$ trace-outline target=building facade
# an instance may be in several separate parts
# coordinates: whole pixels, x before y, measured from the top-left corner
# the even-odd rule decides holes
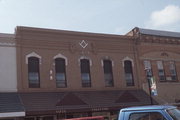
[[[57,116],[58,119],[65,118],[99,115],[103,114],[107,117],[114,115],[120,107],[135,105],[145,105],[149,104],[149,99],[146,93],[141,90],[137,77],[137,67],[135,63],[135,55],[134,51],[135,46],[133,37],[114,35],[97,34],[76,32],[44,29],[21,27],[17,27],[16,32],[17,57],[18,75],[18,92],[20,92],[22,100],[25,106],[27,115],[32,117],[36,112],[41,117],[50,114],[50,117]],[[48,99],[43,101],[47,104],[42,104],[39,109],[38,107],[32,108],[32,103],[29,102],[33,100],[35,105],[42,103],[43,99]],[[49,95],[54,99],[49,99]],[[145,99],[141,99],[144,95]]]
[[[36,28],[17,26],[14,36],[14,49],[17,51],[8,56],[14,57],[9,60],[15,65],[11,71],[15,73],[15,76],[8,76],[14,78],[8,80],[13,80],[12,84],[7,84],[9,88],[15,87],[15,90],[10,92],[15,92],[19,99],[16,104],[21,105],[17,108],[23,108],[20,110],[25,112],[24,116],[11,118],[30,120],[52,120],[77,117],[101,115],[108,119],[115,119],[120,108],[141,105],[157,104],[172,103],[178,103],[180,99],[180,95],[178,92],[180,84],[179,82],[180,70],[180,33],[160,31],[137,28],[135,28],[125,35],[117,35],[90,33]],[[152,77],[153,79],[154,87],[157,92],[150,101],[148,82]],[[0,89],[4,96],[8,99],[7,95],[7,91],[3,91],[3,84]]]
[[[65,31],[47,30],[34,28],[30,28],[18,27],[16,31],[17,54],[18,68],[18,92],[38,91],[42,92],[43,91],[76,91],[83,90],[81,91],[96,90],[106,90],[129,89],[138,89],[138,83],[136,70],[137,68],[135,63],[134,48],[134,41],[131,37],[115,35],[107,35],[95,34],[72,32]],[[132,79],[128,81],[125,80],[124,69],[126,62],[130,65],[130,71]],[[37,85],[31,85],[32,81],[28,81],[28,77],[37,77]],[[31,72],[36,72],[36,76],[35,74],[31,76]],[[30,61],[37,61],[36,65]],[[58,69],[59,65],[63,69]],[[35,68],[28,68],[32,66]],[[59,81],[56,81],[58,77]]]
[[[156,84],[158,95],[153,97],[160,103],[162,104],[175,103],[176,103],[180,101],[179,87],[180,87],[180,77],[179,79],[180,73],[180,33],[163,31],[152,30],[146,29],[136,28],[127,34],[129,36],[134,36],[136,39],[137,54],[139,67],[139,76],[140,83],[141,83],[144,90],[148,91],[147,79],[147,68],[148,70],[148,76],[153,77],[156,82]]]

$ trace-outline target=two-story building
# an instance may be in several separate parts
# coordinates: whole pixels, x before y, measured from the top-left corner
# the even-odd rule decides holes
[[[141,88],[141,83],[139,83],[135,52],[135,41],[134,37],[115,35],[88,33],[68,31],[35,28],[23,27],[17,27],[16,32],[18,78],[17,76],[18,83],[18,92],[19,92],[26,110],[26,115],[28,116],[36,117],[49,118],[49,119],[57,116],[58,119],[63,118],[79,117],[86,116],[103,115],[108,118],[116,114],[119,109],[127,106],[144,105],[151,104],[148,96]]]
[[[0,73],[3,77],[0,78],[1,82],[5,85],[0,84],[0,95],[5,95],[0,98],[12,99],[3,106],[3,101],[0,99],[0,115],[4,112],[5,107],[12,109],[8,106],[13,106],[13,104],[19,105],[20,111],[16,110],[17,114],[11,114],[11,119],[22,120],[52,120],[77,117],[102,115],[109,119],[116,118],[117,113],[121,108],[140,105],[147,105],[151,104],[151,98],[149,94],[148,80],[153,87],[149,90],[156,89],[156,95],[152,99],[154,99],[153,104],[175,103],[180,100],[179,88],[180,64],[180,33],[174,32],[169,32],[145,29],[135,28],[125,35],[117,35],[79,32],[48,29],[27,27],[18,26],[15,31],[15,35],[12,35],[9,46],[4,51],[9,51],[10,55],[6,52],[0,51],[0,54],[5,56],[0,61],[2,66],[1,70],[5,69],[9,72]],[[14,103],[15,98],[8,98],[7,94],[15,94],[17,101]],[[2,45],[1,49],[5,49]],[[8,95],[12,97],[14,95]]]

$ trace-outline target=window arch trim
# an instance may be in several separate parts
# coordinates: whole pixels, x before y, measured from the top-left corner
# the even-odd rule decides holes
[[[66,57],[63,55],[59,53],[60,54],[58,54],[52,58],[54,59],[54,60],[58,58],[62,58],[65,59],[65,64],[67,67],[68,63],[67,57]]]
[[[79,65],[79,67],[81,63],[79,62],[83,59],[85,59],[89,60],[90,66],[91,68],[92,64],[92,60],[88,57],[86,56],[82,56],[78,59]]]
[[[103,57],[101,60],[101,64],[103,68],[104,66],[104,62],[102,61],[107,60],[111,61],[112,67],[114,67],[114,61],[108,56]]]
[[[132,60],[131,58],[127,56],[122,60],[122,64],[124,68],[125,67],[125,63],[124,65],[125,61],[131,61],[132,65],[133,68],[134,66],[133,58]]]
[[[28,58],[33,57],[35,57],[39,59],[39,64],[43,63],[42,62],[42,57],[36,53],[34,52],[31,53],[27,55],[26,56],[26,61],[25,61],[27,65],[28,63]]]

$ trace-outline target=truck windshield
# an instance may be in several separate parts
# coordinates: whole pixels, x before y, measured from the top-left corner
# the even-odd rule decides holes
[[[167,110],[167,111],[174,120],[180,120],[180,110],[176,109],[169,109],[171,110]]]

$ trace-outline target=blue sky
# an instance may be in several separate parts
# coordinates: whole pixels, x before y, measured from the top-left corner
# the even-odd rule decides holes
[[[180,0],[0,0],[0,33],[14,33],[15,26],[28,26],[35,27],[56,29],[76,31],[89,32],[97,33],[120,34],[124,34],[126,33],[135,27],[147,28],[152,29],[171,31],[180,32]]]

